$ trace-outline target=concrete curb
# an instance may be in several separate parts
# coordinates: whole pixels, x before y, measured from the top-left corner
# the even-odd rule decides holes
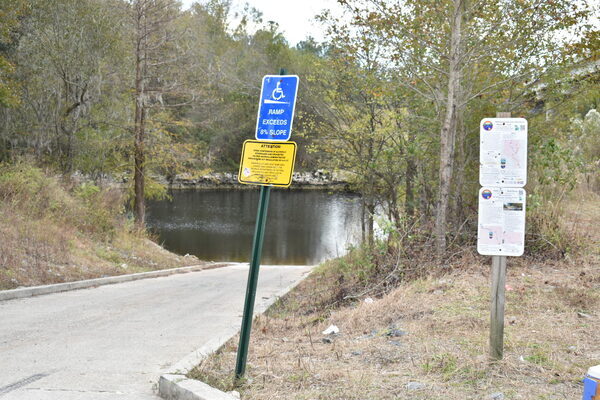
[[[216,268],[232,264],[230,263],[208,263],[208,264],[153,271],[124,275],[85,280],[56,284],[30,287],[0,291],[0,301],[23,298],[41,295],[68,291],[89,288],[104,285],[113,284],[144,279],[168,276],[173,274],[186,273]]]
[[[228,330],[221,336],[210,341],[200,348],[189,354],[162,374],[159,379],[158,388],[158,393],[161,398],[168,400],[238,400],[239,398],[219,390],[200,381],[193,379],[187,378],[187,374],[209,356],[220,348],[240,331],[240,327],[235,327]],[[278,292],[266,302],[259,306],[255,307],[254,318],[264,312],[269,308],[280,298],[289,292],[310,275],[314,266],[310,270],[305,273],[299,280]]]
[[[200,381],[186,378],[185,375],[177,375],[165,374],[160,377],[159,384],[159,390],[161,397],[166,399],[189,400],[235,400],[238,398],[214,388]]]

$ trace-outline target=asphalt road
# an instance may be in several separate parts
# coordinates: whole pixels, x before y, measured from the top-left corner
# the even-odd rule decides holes
[[[157,400],[156,383],[161,373],[201,346],[240,326],[248,267],[244,265],[233,265],[227,267],[160,278],[148,279],[23,299],[0,302],[0,400]],[[309,271],[309,267],[287,266],[263,266],[260,273],[257,308]]]

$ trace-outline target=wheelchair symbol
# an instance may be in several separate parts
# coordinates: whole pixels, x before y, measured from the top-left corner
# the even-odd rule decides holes
[[[283,100],[289,97],[284,94],[284,90],[281,86],[283,79],[276,80],[276,87],[272,90],[270,98],[268,95],[268,91],[265,90],[263,104],[285,104],[290,105],[290,101]],[[294,89],[287,86],[285,89],[292,92],[292,100],[295,96],[293,92]],[[272,85],[272,81],[268,82]],[[262,91],[261,94],[262,97]]]
[[[272,94],[272,98],[275,100],[280,100],[286,97],[285,96],[283,92],[283,91],[280,86],[281,82],[281,81],[282,80],[278,81],[276,87],[273,91]]]

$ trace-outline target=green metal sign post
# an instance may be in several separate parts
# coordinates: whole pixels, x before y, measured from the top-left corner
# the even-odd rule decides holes
[[[251,261],[250,266],[246,293],[244,309],[237,355],[235,374],[236,381],[244,377],[245,371],[251,332],[254,308],[259,272],[260,263],[264,237],[265,227],[271,188],[270,186],[261,186],[256,222],[253,241]],[[279,75],[285,75],[286,71],[282,68]]]
[[[235,374],[237,379],[243,378],[245,370],[252,324],[254,307],[255,301],[264,234],[269,201],[271,188],[268,186],[261,186],[252,250],[252,257],[250,265],[242,323],[238,350]]]

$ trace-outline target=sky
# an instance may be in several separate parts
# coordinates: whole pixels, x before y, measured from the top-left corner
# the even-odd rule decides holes
[[[262,12],[264,22],[270,21],[274,21],[278,23],[281,30],[288,41],[292,45],[296,45],[299,41],[304,40],[309,34],[320,42],[324,37],[324,31],[314,19],[314,16],[320,13],[324,9],[329,8],[335,11],[341,9],[335,0],[232,0],[232,11],[238,10],[242,10],[245,3],[249,4]],[[182,0],[185,9],[193,3],[198,0]]]

